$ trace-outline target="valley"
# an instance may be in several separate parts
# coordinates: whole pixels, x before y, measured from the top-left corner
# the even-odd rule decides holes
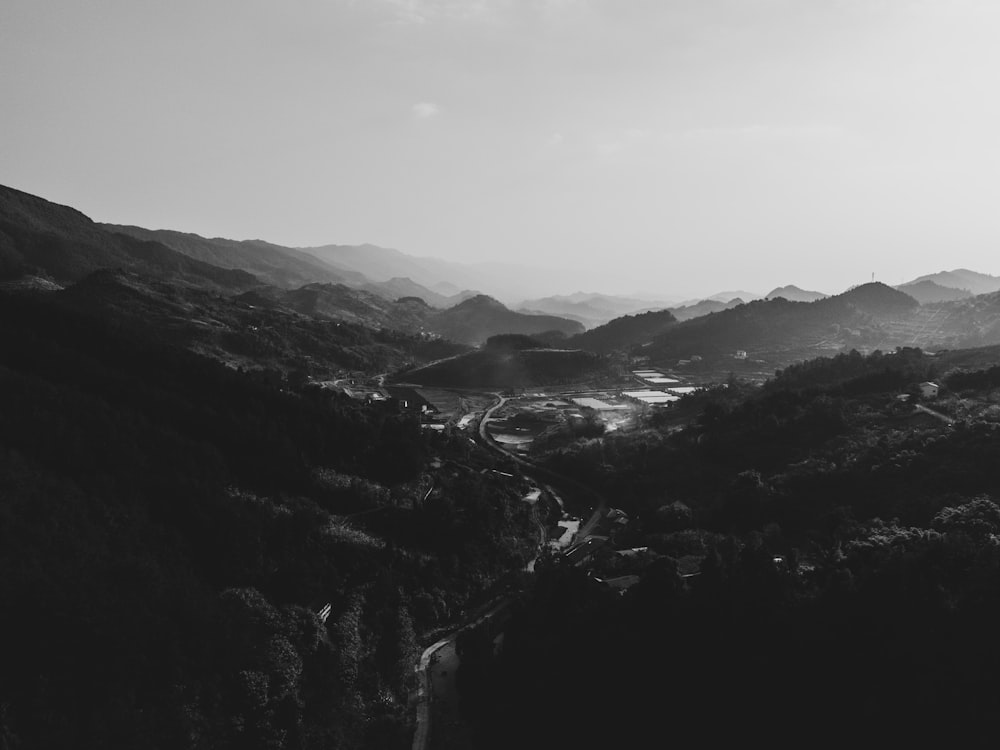
[[[830,296],[785,284],[764,297],[688,300],[585,293],[532,298],[511,306],[426,270],[436,266],[396,251],[329,245],[322,252],[94,222],[73,210],[5,187],[0,193],[2,427],[0,473],[6,533],[4,598],[30,617],[0,619],[33,656],[5,652],[10,730],[40,746],[57,746],[81,731],[96,744],[115,744],[118,732],[155,737],[191,718],[191,734],[203,745],[490,748],[592,742],[583,724],[552,722],[543,705],[564,716],[607,709],[629,719],[625,737],[650,731],[641,691],[594,689],[625,676],[637,686],[645,663],[682,681],[665,694],[705,726],[707,709],[688,687],[725,673],[744,691],[723,704],[749,722],[765,710],[758,688],[802,684],[831,705],[843,705],[799,659],[819,638],[856,671],[917,702],[906,672],[934,627],[958,634],[974,615],[1000,624],[995,595],[996,447],[1000,414],[1000,294],[989,275],[959,270],[895,287],[869,282]],[[889,623],[904,635],[894,677],[874,667],[884,645],[878,628],[857,640],[827,629],[826,618]],[[767,644],[767,676],[738,677],[729,665],[748,665],[747,639]],[[44,656],[48,621],[82,633]],[[115,671],[86,703],[69,703],[90,688],[100,663]],[[59,696],[33,678],[38,663],[65,686]],[[857,723],[898,716],[891,707],[857,711]],[[977,678],[966,677],[958,700],[978,706]],[[899,611],[879,609],[886,588],[905,603]],[[817,721],[823,712],[795,700],[795,716]],[[170,659],[134,635],[154,632]],[[63,716],[62,723],[41,723],[38,705]],[[924,576],[910,588],[895,586],[915,568]],[[64,556],[41,554],[54,537]]]

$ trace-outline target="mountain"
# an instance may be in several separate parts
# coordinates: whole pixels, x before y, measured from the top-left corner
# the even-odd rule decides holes
[[[731,308],[745,303],[742,298],[733,298],[726,302],[722,302],[714,299],[706,299],[695,303],[673,308],[671,308],[672,314],[680,321],[687,320]]]
[[[169,230],[151,230],[135,226],[100,224],[107,231],[126,235],[142,240],[155,241],[189,257],[223,268],[240,269],[250,272],[268,284],[288,288],[315,282],[339,283],[359,286],[370,282],[362,275],[348,270],[336,269],[308,253],[259,240],[239,241],[221,238],[205,238],[195,234]]]
[[[644,353],[665,362],[699,355],[709,361],[730,358],[741,349],[764,361],[789,362],[852,347],[891,347],[911,343],[913,333],[923,330],[923,324],[913,325],[916,315],[920,315],[920,306],[914,298],[880,283],[872,283],[856,287],[842,294],[809,303],[784,299],[758,300],[710,315],[681,322],[659,335]]]
[[[619,316],[667,308],[668,302],[616,296],[595,293],[578,292],[570,295],[557,295],[522,301],[517,309],[525,312],[553,314],[580,321],[589,328],[601,325]]]
[[[409,332],[419,332],[429,309],[422,300],[395,302],[363,290],[352,289],[342,284],[309,284],[299,288],[284,292],[280,297],[282,304],[295,311],[310,316],[358,323],[373,328],[389,328]]]
[[[944,271],[933,274],[921,276],[906,284],[901,285],[913,284],[924,281],[931,281],[942,286],[957,289],[964,289],[969,291],[974,295],[982,294],[1000,291],[1000,277],[993,276],[965,269],[955,269],[951,271]]]
[[[765,296],[765,299],[771,299],[781,297],[790,301],[805,302],[812,302],[830,296],[820,292],[804,290],[794,285],[787,285],[773,290]]]
[[[400,251],[371,244],[353,246],[332,244],[315,247],[304,247],[300,249],[337,268],[357,271],[377,282],[399,277],[406,277],[423,286],[448,296],[470,289],[510,302],[536,296],[543,296],[551,293],[554,280],[566,279],[568,270],[552,268],[542,268],[505,262],[487,262],[463,263],[428,257],[413,256]]]
[[[511,310],[495,299],[486,295],[477,295],[441,312],[436,313],[427,320],[429,329],[448,339],[462,343],[480,343],[492,336],[506,333],[531,335],[551,331],[558,331],[570,335],[583,332],[583,325],[578,322],[551,315],[530,315]]]
[[[600,326],[573,337],[567,341],[567,345],[599,353],[605,353],[647,343],[678,322],[670,310],[662,310],[620,317]]]
[[[429,305],[438,308],[448,308],[478,294],[469,290],[461,291],[447,295],[434,291],[405,277],[395,277],[386,281],[365,283],[361,288],[391,300],[395,300],[405,297],[416,297],[421,299]]]
[[[259,240],[240,241],[222,238],[205,238],[196,234],[167,230],[151,230],[133,226],[101,224],[106,230],[131,236],[138,239],[156,241],[187,256],[224,268],[241,269],[252,273],[267,284],[284,288],[294,288],[314,283],[340,284],[364,290],[389,300],[395,300],[401,297],[419,297],[432,306],[442,308],[452,306],[473,293],[469,292],[447,295],[438,293],[406,277],[395,277],[382,281],[375,281],[359,271],[325,262],[312,253]]]
[[[974,295],[966,289],[958,289],[944,286],[928,279],[917,281],[895,287],[898,290],[910,295],[922,304],[952,301],[969,298]]]
[[[913,297],[880,282],[873,282],[857,286],[835,297],[827,298],[835,300],[839,303],[849,305],[863,312],[874,314],[892,314],[911,310],[919,304]]]
[[[188,285],[224,290],[240,290],[259,285],[258,279],[247,271],[221,268],[177,252],[160,243],[108,231],[77,210],[8,187],[0,186],[0,275],[13,276],[42,273],[63,284],[78,281],[94,271],[106,268],[120,268]]]
[[[446,609],[410,603],[436,597],[457,611],[475,611],[536,553],[537,521],[519,508],[525,481],[498,482],[488,468],[508,468],[485,450],[457,440],[439,441],[393,399],[369,406],[266,369],[225,364],[176,346],[153,318],[122,318],[102,305],[113,293],[124,304],[134,292],[155,307],[169,301],[128,272],[98,271],[71,290],[0,295],[0,580],[1,746],[25,748],[244,747],[372,747],[371,717],[378,716],[381,747],[409,747],[413,728],[411,694],[421,635],[453,619]],[[286,346],[286,335],[313,330],[318,347],[337,336],[344,356],[389,350],[395,340],[350,325],[289,319],[279,332],[262,329],[287,317],[250,311],[215,294],[187,288],[176,304],[208,305],[202,328],[236,333],[219,316],[261,327],[246,330],[246,346]],[[455,562],[427,577],[427,567],[435,559]],[[398,555],[388,582],[386,555]],[[365,368],[394,364],[375,358]],[[459,468],[438,472],[442,462]],[[342,679],[345,668],[359,676]]]
[[[413,334],[430,334],[462,344],[478,344],[497,334],[535,334],[555,331],[565,336],[581,332],[584,327],[577,322],[553,316],[535,316],[511,311],[499,302],[484,295],[478,295],[444,310],[433,309],[419,297],[407,296],[392,300],[362,289],[353,289],[341,284],[321,284],[317,283],[286,291],[275,287],[258,288],[243,294],[238,299],[245,304],[274,309],[282,309],[321,319],[351,322],[377,329],[393,329]]]
[[[743,290],[735,290],[733,291],[722,291],[704,298],[704,299],[713,300],[721,302],[727,302],[733,299],[738,298],[747,301],[763,298],[760,294]]]
[[[299,313],[282,296],[295,293],[273,287],[261,287],[228,299],[208,290],[180,287],[126,271],[105,269],[97,271],[62,291],[45,294],[48,304],[68,315],[113,321],[116,326],[144,337],[154,336],[159,343],[195,352],[233,367],[282,373],[297,370],[324,380],[343,370],[385,371],[411,361],[429,361],[465,351],[463,346],[397,330],[381,329],[366,323],[376,314],[366,310],[352,321],[339,310],[332,316]],[[394,319],[403,319],[402,311],[384,313]],[[348,306],[349,302],[340,301],[337,305]]]

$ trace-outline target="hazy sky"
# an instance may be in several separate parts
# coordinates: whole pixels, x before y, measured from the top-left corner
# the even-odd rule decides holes
[[[0,182],[80,209],[97,220],[299,245],[370,242],[416,254],[468,261],[504,259],[566,269],[552,275],[553,292],[581,288],[693,295],[735,288],[764,292],[785,282],[832,293],[871,277],[895,284],[923,273],[962,266],[1000,274],[1000,2],[967,0],[330,0],[2,0],[0,15]]]

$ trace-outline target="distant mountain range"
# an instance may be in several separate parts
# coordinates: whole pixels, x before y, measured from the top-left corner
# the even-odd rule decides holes
[[[583,332],[584,326],[578,322],[550,315],[531,315],[510,310],[498,301],[485,295],[478,295],[431,316],[427,325],[436,333],[448,339],[464,343],[480,343],[492,336],[503,333],[511,333],[531,335],[555,331],[568,336]]]
[[[883,284],[874,283],[860,286],[842,294],[812,302],[793,302],[781,297],[769,300],[758,300],[710,315],[681,322],[660,334],[644,352],[654,359],[685,359],[695,355],[714,358],[731,357],[738,351],[747,351],[753,355],[763,352],[770,354],[782,351],[808,351],[810,357],[828,351],[838,351],[846,345],[869,343],[881,334],[872,330],[882,319],[905,318],[920,306],[916,299]]]
[[[803,302],[813,302],[830,296],[820,292],[804,290],[794,285],[787,285],[773,290],[765,296],[765,299],[772,299],[780,297],[790,301]]]
[[[404,277],[445,296],[452,296],[467,290],[477,290],[488,295],[510,301],[521,299],[535,292],[545,295],[551,288],[550,272],[517,264],[492,262],[463,263],[410,255],[397,250],[364,243],[358,246],[338,245],[298,248],[336,268],[357,271],[376,282],[386,281],[395,277]]]
[[[522,301],[516,308],[523,312],[538,312],[561,316],[581,322],[588,328],[599,326],[617,317],[666,308],[671,304],[663,300],[652,300],[582,292],[567,295],[558,295]]]
[[[232,291],[247,289],[260,283],[256,277],[244,270],[222,268],[175,251],[158,242],[139,239],[126,235],[106,231],[80,212],[4,186],[0,186],[0,275],[11,277],[28,274],[47,276],[61,284],[72,283],[101,268],[121,268],[159,278],[168,278],[180,284]]]
[[[406,297],[419,297],[431,306],[443,308],[453,305],[476,293],[469,291],[448,295],[430,289],[404,276],[395,276],[378,282],[356,268],[334,262],[327,262],[311,253],[258,240],[238,241],[221,238],[208,239],[195,234],[163,230],[149,230],[138,227],[104,224],[100,226],[111,232],[129,235],[138,239],[158,242],[184,255],[224,268],[247,270],[265,283],[279,287],[292,288],[312,283],[334,283],[364,290],[390,300]],[[408,256],[391,251],[405,260]],[[404,262],[398,266],[405,269],[408,263]]]
[[[605,353],[647,343],[676,323],[677,319],[670,310],[661,310],[620,317],[600,326],[573,337],[565,343],[570,347],[577,347],[598,353]]]
[[[282,310],[316,318],[349,322],[375,329],[393,329],[411,333],[431,334],[463,343],[479,343],[498,333],[530,334],[552,332],[568,337],[585,330],[579,322],[550,315],[529,315],[513,311],[491,297],[463,291],[447,296],[399,275],[386,264],[371,266],[370,270],[395,273],[387,279],[375,282],[360,271],[335,260],[355,262],[366,254],[357,248],[327,254],[335,257],[332,264],[306,252],[261,241],[236,241],[165,230],[147,230],[140,227],[96,224],[80,212],[10,188],[0,187],[0,278],[12,279],[30,277],[34,281],[20,283],[21,288],[59,287],[80,282],[96,272],[104,273],[76,291],[77,296],[88,289],[106,296],[112,289],[117,297],[133,299],[135,309],[157,289],[170,284],[231,294],[242,304],[277,311]],[[375,252],[372,258],[397,259],[407,257],[395,251]],[[434,281],[444,292],[451,291],[450,281],[439,278]]]
[[[734,298],[724,302],[713,299],[705,299],[698,302],[678,307],[671,308],[671,311],[677,320],[687,320],[709,314],[732,308],[739,305],[744,304],[744,300],[740,298]]]
[[[238,241],[221,238],[208,239],[195,234],[168,230],[151,230],[133,226],[97,224],[108,232],[130,236],[140,240],[156,242],[184,255],[222,268],[247,270],[265,283],[288,288],[314,282],[338,283],[359,286],[370,282],[364,275],[347,269],[336,269],[307,253],[258,240]]]
[[[929,281],[947,288],[966,290],[974,295],[985,294],[1000,291],[1000,277],[985,274],[965,269],[955,269],[951,271],[944,271],[919,277],[907,284],[914,284],[920,282]]]
[[[392,328],[406,332],[431,334],[463,344],[480,344],[493,335],[508,333],[531,335],[557,331],[563,337],[582,332],[583,326],[577,322],[554,316],[530,315],[512,311],[496,300],[485,295],[477,295],[447,309],[437,310],[416,297],[406,297],[391,301],[363,290],[357,290],[338,284],[310,284],[293,290],[282,290],[275,287],[263,287],[243,294],[238,298],[245,303],[274,309],[281,308],[318,318],[349,321],[375,328]]]
[[[966,289],[958,289],[942,285],[928,279],[920,280],[901,285],[894,288],[913,297],[922,304],[928,304],[969,298],[974,295]]]
[[[514,311],[493,297],[472,291],[482,282],[508,281],[525,269],[503,264],[462,264],[413,256],[372,245],[290,248],[259,240],[210,239],[188,233],[95,223],[80,212],[7,187],[0,187],[0,277],[6,289],[39,290],[66,288],[70,296],[94,295],[120,303],[133,314],[146,307],[162,321],[183,322],[185,305],[209,309],[207,302],[185,302],[173,312],[168,300],[201,290],[255,310],[269,311],[287,321],[301,315],[315,320],[345,322],[375,330],[396,330],[430,339],[441,337],[463,344],[478,344],[495,335],[509,333],[536,336],[550,344],[602,352],[641,346],[651,355],[669,358],[701,353],[722,356],[732,351],[785,351],[784,358],[854,347],[911,345],[970,346],[1000,340],[996,295],[1000,294],[1000,278],[962,268],[923,276],[894,289],[881,284],[866,284],[832,297],[790,285],[775,288],[763,300],[746,291],[726,292],[668,308],[669,300],[585,293],[528,298]],[[199,326],[211,328],[213,316],[206,312]]]

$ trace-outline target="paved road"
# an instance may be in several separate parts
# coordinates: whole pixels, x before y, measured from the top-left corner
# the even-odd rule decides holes
[[[455,641],[461,632],[503,612],[513,601],[513,597],[504,599],[485,613],[425,649],[415,669],[418,679],[416,698],[417,721],[411,750],[426,750],[431,733],[431,700],[446,700],[453,711],[458,706],[454,680],[459,661],[455,649]],[[573,479],[552,472],[508,451],[492,439],[487,429],[487,424],[495,412],[511,399],[495,393],[496,402],[485,411],[478,428],[478,435],[481,443],[515,461],[542,486],[555,496],[555,490],[543,479],[560,483],[562,496],[566,496],[568,489],[585,501],[592,502],[593,513],[585,525],[581,526],[575,541],[583,541],[589,536],[607,510],[606,502],[591,489]],[[542,545],[545,540],[543,527]]]
[[[574,479],[556,473],[548,469],[538,466],[533,462],[508,450],[502,445],[496,442],[489,433],[487,426],[494,413],[512,399],[494,393],[498,401],[487,409],[480,422],[478,431],[481,444],[504,455],[519,464],[525,472],[552,492],[552,483],[563,489],[562,495],[570,494],[566,490],[577,496],[579,502],[585,502],[591,511],[589,519],[581,527],[577,535],[576,541],[582,541],[592,534],[597,525],[607,512],[608,506],[604,498],[592,489]]]
[[[457,717],[457,690],[455,684],[455,676],[459,663],[455,647],[455,641],[464,630],[478,626],[488,619],[502,614],[513,601],[513,597],[507,597],[500,602],[447,636],[425,649],[415,669],[418,678],[417,701],[417,719],[411,750],[426,750],[429,741],[431,728],[431,701],[447,701],[449,710]]]

